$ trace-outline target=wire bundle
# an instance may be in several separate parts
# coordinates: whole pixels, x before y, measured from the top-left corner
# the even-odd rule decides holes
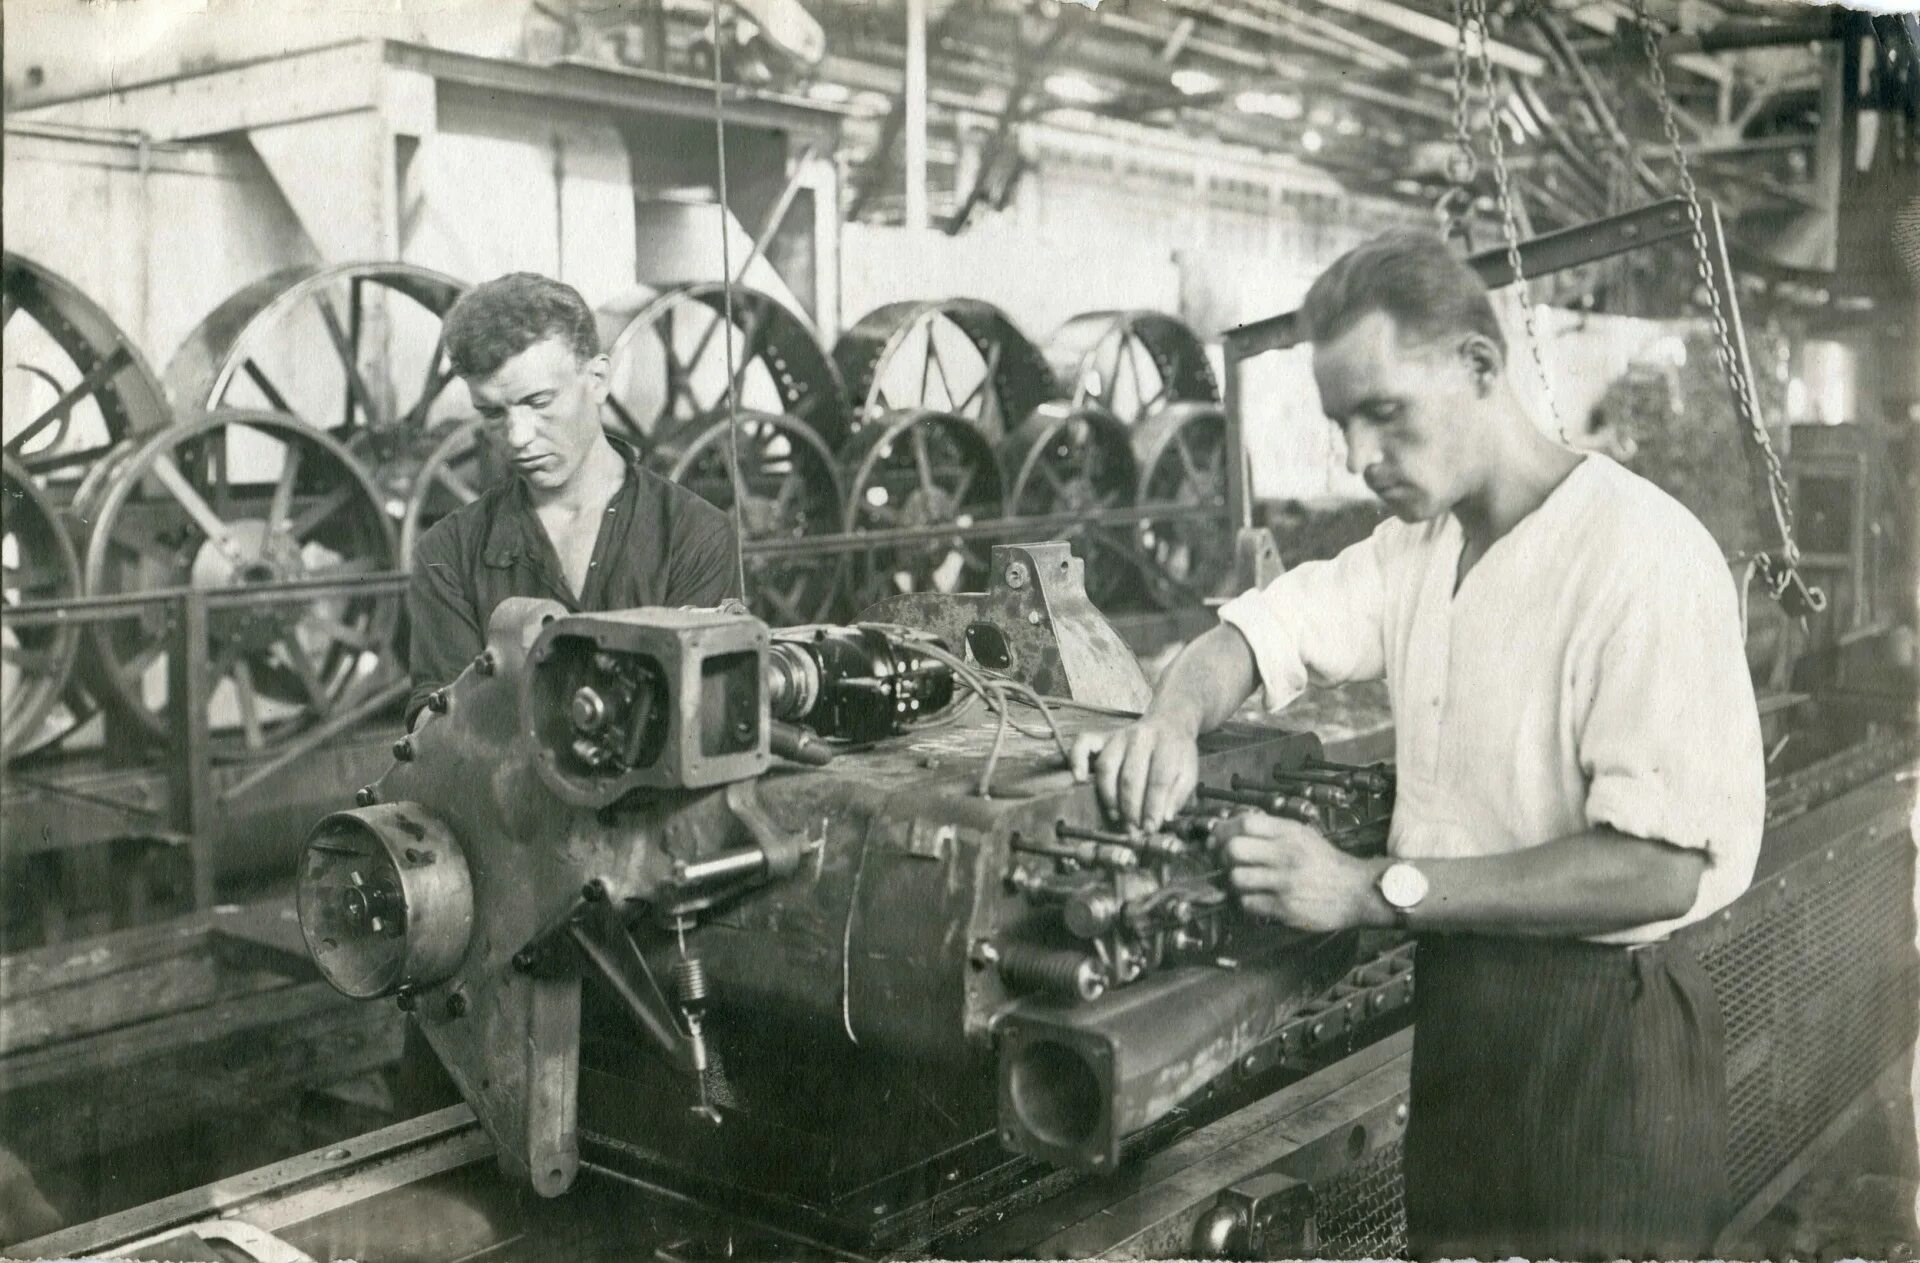
[[[898,624],[869,624],[889,635],[912,645],[916,651],[947,667],[953,674],[956,688],[968,695],[944,713],[919,727],[945,726],[958,720],[976,699],[998,717],[995,735],[976,787],[977,796],[991,798],[991,783],[1009,730],[1034,740],[1052,740],[1064,763],[1070,763],[1071,750],[1048,702],[1027,684],[952,654],[926,633]],[[1024,726],[1011,716],[1015,702],[1037,709],[1045,724],[1045,729]]]

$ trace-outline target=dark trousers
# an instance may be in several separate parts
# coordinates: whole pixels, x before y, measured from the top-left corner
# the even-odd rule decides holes
[[[1410,1251],[1416,1258],[1704,1258],[1731,1210],[1726,1173],[1725,1035],[1717,998],[1692,951],[1670,943],[1632,951],[1576,941],[1461,935],[1423,935],[1416,954],[1415,1027],[1404,1173]]]

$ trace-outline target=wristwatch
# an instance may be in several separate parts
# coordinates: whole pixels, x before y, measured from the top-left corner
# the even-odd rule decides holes
[[[1383,898],[1393,911],[1395,926],[1404,930],[1410,928],[1409,913],[1428,895],[1429,883],[1425,874],[1412,864],[1404,861],[1397,861],[1388,865],[1377,878],[1376,885]]]

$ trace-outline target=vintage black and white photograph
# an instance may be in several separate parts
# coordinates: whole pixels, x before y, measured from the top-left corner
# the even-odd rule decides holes
[[[208,1263],[676,1263],[1046,1259],[1916,1260],[1916,1044],[1920,1028],[1920,10],[1779,0],[4,0],[4,609],[0,611],[0,1258]]]

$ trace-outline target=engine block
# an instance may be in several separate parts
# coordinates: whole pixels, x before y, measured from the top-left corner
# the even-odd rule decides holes
[[[1307,936],[1242,916],[1225,888],[1210,826],[1228,812],[1264,809],[1315,821],[1341,846],[1380,849],[1391,804],[1391,773],[1326,763],[1312,735],[1236,727],[1205,739],[1196,804],[1157,834],[1115,830],[1060,755],[1078,732],[1111,727],[1145,692],[1137,666],[1084,596],[1064,545],[995,549],[995,575],[1022,564],[1022,583],[977,596],[899,598],[856,627],[772,629],[743,614],[648,609],[572,616],[551,601],[509,600],[495,612],[481,657],[437,696],[383,778],[313,830],[302,862],[300,917],[316,962],[348,995],[394,998],[410,1012],[497,1144],[503,1166],[546,1196],[565,1191],[580,1168],[583,1136],[687,1179],[810,1204],[833,1203],[941,1155],[982,1143],[1082,1170],[1112,1169],[1126,1141],[1232,1068],[1354,960],[1352,936]],[[1021,689],[1030,680],[1057,689],[1048,729]]]

